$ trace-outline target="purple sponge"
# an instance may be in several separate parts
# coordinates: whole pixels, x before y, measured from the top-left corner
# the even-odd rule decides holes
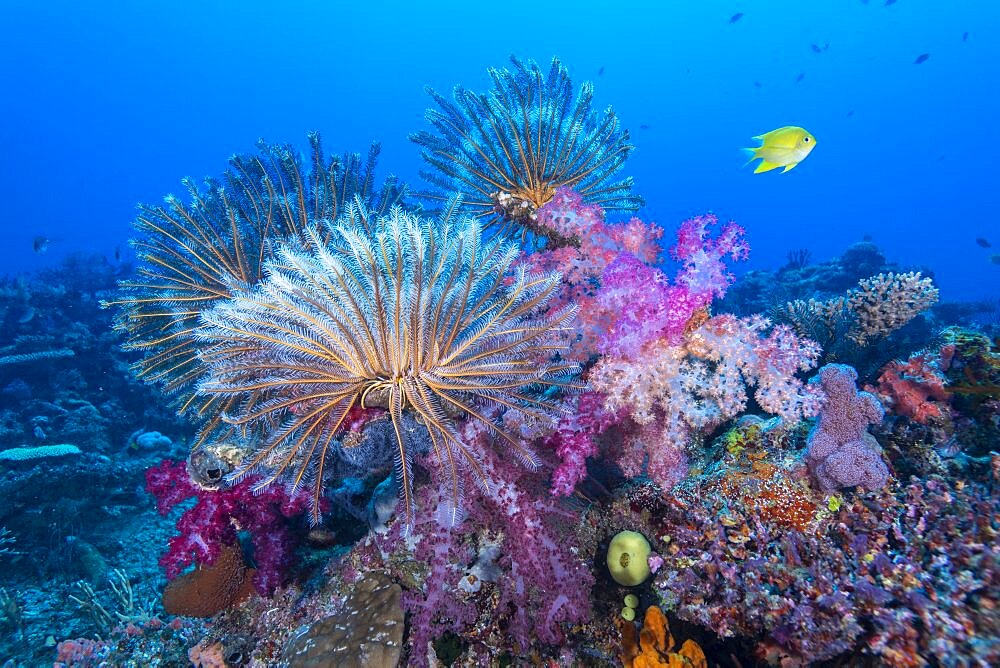
[[[807,439],[806,463],[823,491],[828,492],[851,486],[860,486],[872,491],[882,489],[889,477],[889,471],[881,456],[881,449],[874,437],[867,432],[868,425],[880,423],[884,416],[884,410],[878,399],[870,393],[858,391],[856,386],[857,374],[854,368],[840,364],[827,364],[809,382],[819,384],[826,398],[816,425]]]

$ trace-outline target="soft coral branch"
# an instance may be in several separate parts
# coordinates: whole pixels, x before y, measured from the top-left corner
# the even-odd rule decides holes
[[[217,490],[204,490],[191,481],[183,462],[163,460],[159,466],[148,469],[146,473],[147,490],[155,496],[159,514],[165,515],[181,502],[194,497],[197,502],[185,511],[177,522],[178,534],[169,540],[169,548],[161,557],[160,562],[169,578],[174,579],[190,566],[212,564],[224,548],[238,542],[238,531],[248,531],[254,549],[253,556],[256,568],[255,584],[259,592],[269,594],[280,584],[290,563],[295,543],[287,520],[308,511],[312,502],[308,491],[289,495],[280,486],[272,486],[254,494],[252,480],[245,480],[229,488]]]

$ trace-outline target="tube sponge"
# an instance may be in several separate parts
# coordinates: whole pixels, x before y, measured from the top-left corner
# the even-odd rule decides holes
[[[651,550],[650,545],[642,534],[632,531],[621,531],[611,540],[607,555],[607,563],[611,576],[618,584],[626,586],[634,586],[640,584],[646,580],[650,574],[648,560]]]

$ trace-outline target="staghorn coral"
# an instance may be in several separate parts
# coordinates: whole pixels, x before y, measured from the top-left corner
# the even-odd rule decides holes
[[[280,240],[301,240],[307,225],[334,219],[358,201],[379,213],[400,202],[406,190],[391,176],[377,189],[373,174],[380,145],[373,144],[365,162],[356,153],[328,159],[323,153],[319,133],[310,133],[310,165],[304,165],[293,146],[259,143],[257,154],[234,156],[222,180],[208,178],[202,188],[189,178],[183,182],[190,195],[189,204],[170,194],[163,205],[140,205],[134,227],[144,235],[132,242],[139,260],[138,277],[121,281],[119,297],[101,302],[103,307],[116,307],[115,328],[129,335],[124,348],[143,353],[143,358],[133,366],[137,376],[149,383],[159,384],[176,401],[177,410],[201,422],[201,433],[195,445],[230,435],[221,417],[232,405],[219,396],[195,398],[194,387],[207,371],[197,352],[196,332],[201,313],[220,301],[229,298],[235,288],[253,285],[263,277],[263,266]]]
[[[303,245],[282,245],[275,260],[266,263],[268,278],[252,290],[233,286],[233,298],[206,312],[197,335],[208,374],[197,390],[205,398],[222,397],[231,407],[224,420],[240,428],[268,428],[261,441],[230,477],[237,480],[252,472],[262,472],[257,490],[283,478],[295,490],[306,484],[313,486],[313,522],[318,521],[324,473],[335,464],[335,455],[350,457],[353,447],[335,438],[353,408],[377,406],[388,410],[396,436],[395,469],[408,525],[413,524],[412,463],[415,436],[403,426],[404,413],[417,413],[429,435],[437,466],[450,474],[451,524],[460,521],[463,491],[458,468],[470,468],[482,480],[478,453],[457,433],[454,418],[465,414],[486,425],[524,464],[535,465],[534,455],[522,441],[493,426],[492,413],[515,408],[532,415],[554,411],[553,401],[536,396],[530,388],[563,385],[575,365],[549,360],[561,347],[553,334],[573,320],[575,309],[568,307],[536,317],[558,285],[559,275],[532,276],[522,266],[508,279],[507,272],[519,252],[515,245],[483,238],[480,225],[472,217],[423,219],[394,208],[389,215],[371,220],[371,230],[343,223],[336,228],[337,241],[326,244],[317,229],[309,228]]]
[[[643,201],[630,193],[632,179],[611,180],[633,149],[627,131],[620,129],[617,117],[609,107],[600,118],[592,108],[593,87],[590,82],[583,83],[574,100],[571,80],[565,67],[555,57],[547,74],[531,60],[526,64],[512,56],[513,69],[489,69],[495,88],[482,95],[457,86],[451,102],[431,89],[427,90],[439,107],[426,110],[426,117],[436,132],[420,131],[410,136],[422,149],[423,158],[435,171],[421,173],[427,181],[445,193],[459,191],[478,215],[547,237],[557,245],[578,244],[580,239],[562,235],[540,223],[537,210],[551,200],[559,186],[573,187],[587,203],[595,203],[608,210],[637,210]]]

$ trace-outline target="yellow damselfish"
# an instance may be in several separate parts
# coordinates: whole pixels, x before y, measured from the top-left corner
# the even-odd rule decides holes
[[[786,126],[755,137],[763,143],[760,147],[743,149],[752,154],[747,164],[758,158],[762,159],[753,173],[765,172],[780,167],[784,167],[783,172],[787,172],[808,156],[816,144],[816,140],[814,136],[803,128],[794,126]]]

